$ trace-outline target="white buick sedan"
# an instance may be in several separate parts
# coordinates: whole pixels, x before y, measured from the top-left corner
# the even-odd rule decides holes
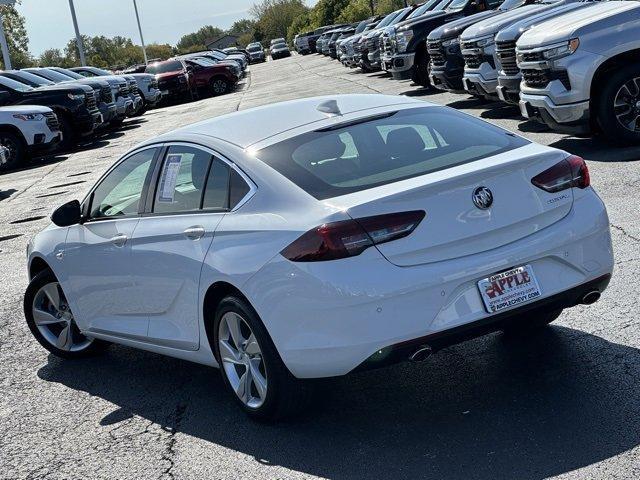
[[[581,158],[537,144],[455,110],[404,97],[375,95],[349,95],[295,100],[222,116],[160,136],[131,150],[104,174],[83,200],[64,204],[51,215],[53,223],[28,244],[29,283],[24,302],[26,321],[36,339],[56,356],[74,358],[96,353],[113,342],[219,367],[225,383],[241,407],[255,418],[278,418],[301,406],[310,378],[337,376],[402,360],[422,360],[445,346],[492,331],[533,329],[551,323],[566,308],[595,302],[607,286],[612,273],[613,260],[607,211],[590,184],[588,168]]]

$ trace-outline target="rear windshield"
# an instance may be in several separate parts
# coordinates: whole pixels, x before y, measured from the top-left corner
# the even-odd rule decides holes
[[[255,52],[263,50],[262,49],[262,47],[258,45],[250,45],[247,47],[247,51],[251,52]]]
[[[340,128],[324,129],[304,134],[262,149],[256,153],[257,157],[317,199],[326,199],[375,187],[449,168],[508,151],[526,145],[528,141],[487,123],[456,111],[440,107],[418,107],[368,118],[358,123],[348,124]]]

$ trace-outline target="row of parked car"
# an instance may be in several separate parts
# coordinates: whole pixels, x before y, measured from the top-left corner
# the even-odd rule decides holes
[[[327,26],[297,37],[296,49],[303,54],[318,52],[338,59],[347,66],[365,71],[386,70],[396,79],[411,79],[424,86],[518,105],[523,116],[540,121],[557,130],[579,135],[600,133],[616,143],[637,144],[640,140],[640,36],[635,34],[640,28],[640,2],[629,1],[534,0],[429,0],[421,4],[400,9],[384,17],[373,17],[357,24]]]
[[[245,74],[250,60],[249,52],[211,50],[190,54],[131,68],[120,74],[91,66],[71,68],[51,67],[0,71],[0,171],[16,168],[32,155],[40,155],[57,150],[67,150],[76,144],[104,131],[120,127],[126,118],[140,116],[148,109],[166,101],[195,99],[205,95],[220,95],[231,91]]]

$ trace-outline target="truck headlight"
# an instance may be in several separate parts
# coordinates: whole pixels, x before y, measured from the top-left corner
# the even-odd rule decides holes
[[[414,34],[412,30],[404,30],[396,33],[396,42],[397,48],[399,52],[405,52],[407,49],[409,43],[413,37]]]
[[[545,59],[556,59],[564,57],[572,54],[578,49],[580,42],[578,38],[574,38],[565,43],[555,45],[548,49],[542,51],[542,54]]]
[[[13,117],[24,121],[40,121],[44,119],[44,115],[43,115],[39,113],[34,113],[36,114],[14,114]]]

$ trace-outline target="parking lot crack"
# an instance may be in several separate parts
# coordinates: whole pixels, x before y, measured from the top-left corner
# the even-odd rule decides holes
[[[160,478],[163,479],[171,479],[175,478],[173,471],[175,464],[175,459],[174,461],[175,454],[176,434],[179,430],[186,408],[186,404],[179,403],[171,416],[170,420],[164,428],[170,435],[166,446],[162,456],[162,460],[167,463],[167,466],[164,470]]]
[[[637,242],[640,242],[640,238],[637,237],[628,233],[624,228],[611,223],[610,226],[621,233],[628,238],[633,240]]]

